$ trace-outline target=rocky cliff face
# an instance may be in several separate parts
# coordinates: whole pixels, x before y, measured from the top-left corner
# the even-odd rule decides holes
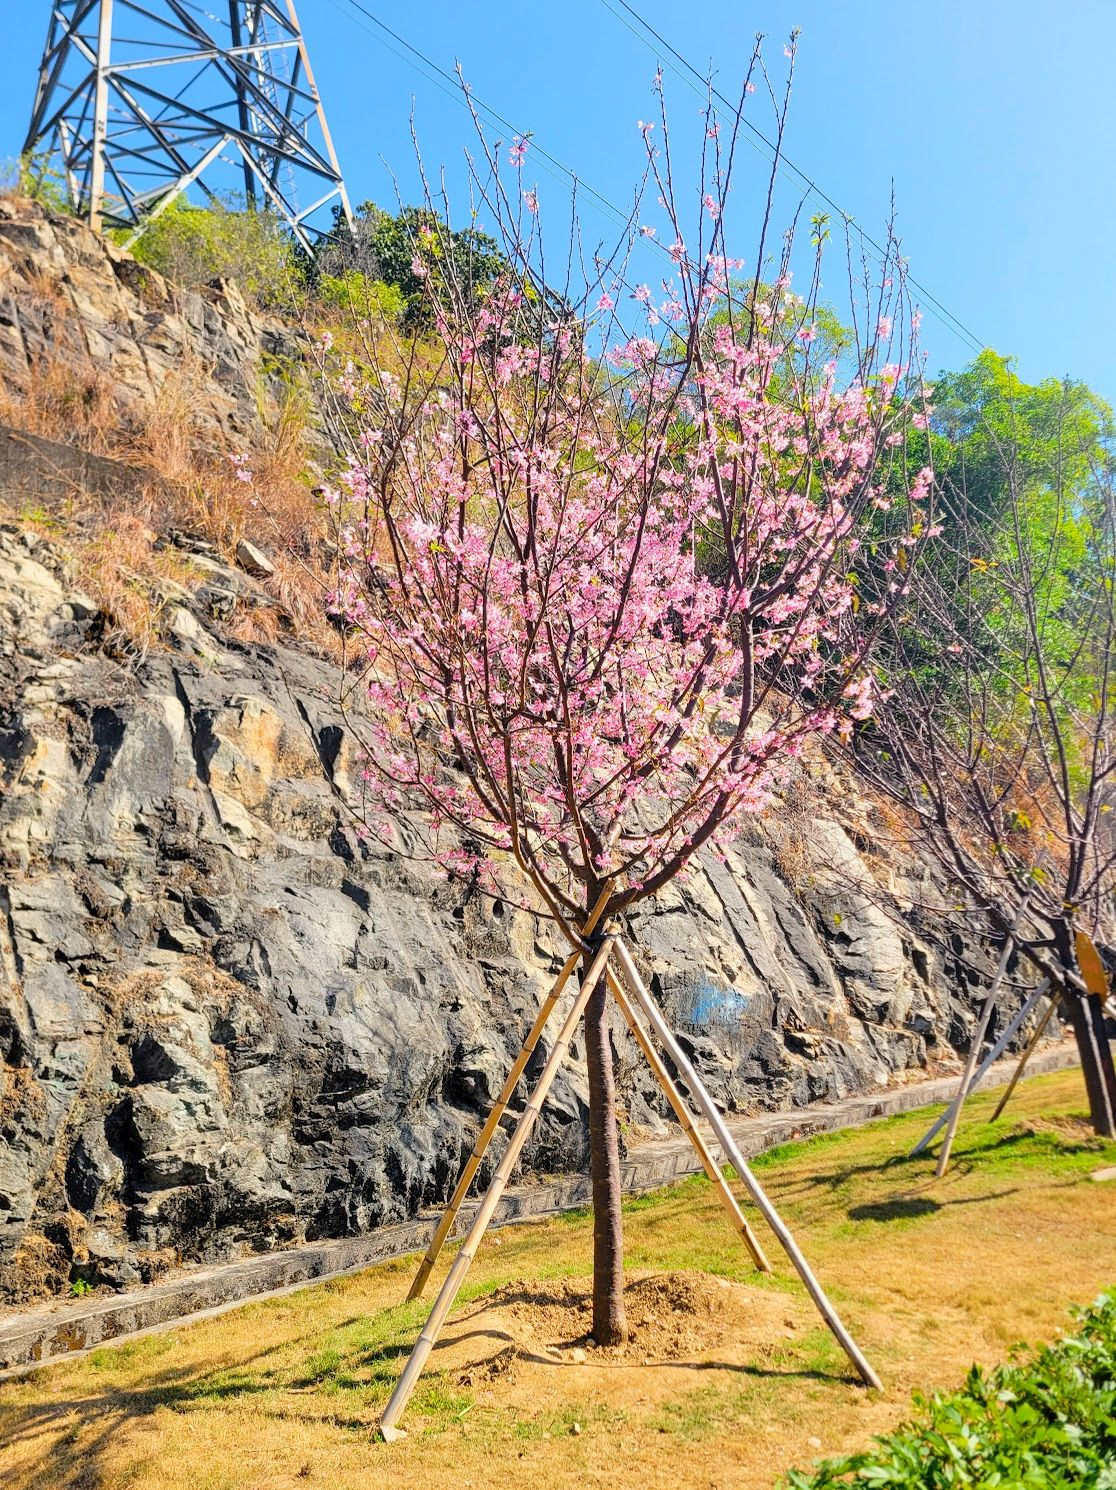
[[[16,197],[0,197],[0,389],[11,395],[31,394],[46,370],[68,369],[72,375],[71,394],[76,398],[90,380],[100,380],[110,392],[122,422],[171,396],[187,404],[199,435],[218,446],[253,435],[261,418],[273,414],[287,373],[301,362],[296,336],[282,322],[249,309],[235,284],[222,282],[202,292],[180,290],[74,219],[50,214]]]
[[[98,651],[96,613],[71,587],[56,548],[11,526],[0,532],[0,1272],[9,1298],[62,1287],[73,1274],[118,1284],[153,1276],[168,1265],[373,1227],[445,1194],[563,954],[548,929],[520,909],[471,903],[408,858],[403,828],[398,851],[360,841],[348,812],[350,750],[335,709],[338,677],[299,651],[233,644],[196,600],[184,606],[165,649],[126,669]],[[835,809],[798,834],[777,816],[639,916],[633,930],[649,973],[719,1098],[734,1109],[788,1106],[883,1085],[941,1053],[971,1018],[966,985],[873,900],[912,892],[897,871],[884,884],[849,832],[868,845],[867,808],[829,771],[810,790]],[[530,1160],[543,1168],[583,1163],[586,1084],[576,1058],[551,1100]],[[628,1121],[657,1126],[664,1111],[625,1033],[615,1031]],[[252,583],[229,568],[223,587],[235,597]],[[779,870],[794,863],[797,889]]]
[[[98,608],[77,589],[60,547],[13,522],[0,528],[0,1288],[9,1300],[61,1290],[74,1276],[117,1286],[153,1277],[169,1266],[373,1228],[445,1195],[564,953],[545,924],[511,904],[472,903],[409,857],[405,823],[392,849],[360,839],[349,812],[352,754],[336,708],[339,677],[305,650],[238,643],[230,626],[239,608],[271,602],[245,574],[205,555],[204,583],[167,603],[165,643],[123,663],[105,654]],[[787,1107],[885,1085],[949,1051],[971,1026],[971,994],[960,968],[943,962],[917,934],[918,915],[884,912],[918,902],[923,868],[873,854],[873,809],[821,762],[767,823],[752,825],[724,863],[709,862],[638,917],[632,929],[648,974],[717,1096],[732,1109]],[[215,439],[248,423],[271,331],[224,292],[179,298],[79,227],[0,201],[0,381],[18,392],[43,356],[99,359],[128,398],[150,403],[184,358],[201,367],[196,404]],[[528,1156],[540,1168],[584,1163],[586,1078],[576,1050]],[[633,1127],[662,1125],[664,1109],[626,1033],[615,1029],[626,1118]]]

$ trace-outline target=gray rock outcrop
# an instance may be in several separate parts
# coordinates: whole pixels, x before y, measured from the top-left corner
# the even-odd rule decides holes
[[[155,1277],[168,1267],[374,1228],[445,1195],[564,951],[546,924],[513,904],[472,901],[410,857],[405,823],[390,848],[356,832],[351,810],[355,755],[336,711],[337,674],[303,651],[236,643],[194,595],[177,607],[163,647],[124,667],[99,648],[97,608],[78,595],[54,546],[12,525],[0,530],[0,1285],[9,1300],[60,1290],[74,1277],[120,1286]],[[648,974],[718,1098],[734,1110],[785,1108],[880,1087],[941,1056],[972,1027],[971,975],[941,958],[919,934],[916,905],[924,870],[872,852],[872,808],[822,761],[781,812],[749,828],[723,862],[709,860],[637,917],[633,930]],[[584,1163],[586,1079],[577,1052],[548,1106],[529,1157],[535,1167],[559,1169]],[[665,1110],[625,1033],[615,1030],[626,1122],[656,1129]],[[251,579],[213,562],[208,568],[234,606]]]
[[[23,198],[0,196],[0,390],[37,399],[44,396],[43,379],[65,380],[64,393],[74,408],[103,390],[120,422],[147,417],[156,407],[186,406],[199,436],[217,448],[238,448],[235,443],[252,437],[282,399],[286,383],[302,362],[298,341],[288,326],[249,307],[235,284],[224,280],[202,291],[182,290],[96,234],[76,218],[47,213]]]
[[[352,809],[359,764],[337,710],[339,675],[305,648],[238,642],[237,618],[271,608],[274,636],[286,625],[269,551],[244,534],[233,566],[195,535],[165,531],[198,583],[159,580],[157,645],[123,646],[56,546],[15,520],[0,527],[0,1296],[13,1300],[63,1291],[72,1279],[125,1287],[180,1265],[374,1229],[445,1195],[565,951],[546,922],[517,907],[522,886],[496,904],[467,897],[416,860],[403,821],[390,847],[357,832]],[[947,958],[933,950],[923,866],[875,845],[878,810],[820,758],[764,823],[749,823],[724,861],[708,860],[636,918],[632,930],[649,979],[717,1096],[730,1110],[783,1109],[877,1089],[966,1043],[983,954],[958,943]],[[75,491],[126,511],[160,473],[119,460],[56,423],[29,436],[37,399],[107,396],[109,435],[143,429],[153,412],[187,401],[193,438],[218,453],[249,443],[300,361],[290,328],[248,309],[232,285],[183,293],[73,220],[0,198],[0,391],[10,428],[0,428],[0,498],[8,511],[60,511]],[[536,1168],[567,1169],[585,1163],[586,1077],[576,1049],[527,1155]],[[615,1029],[626,1129],[660,1128],[666,1111],[625,1031]]]

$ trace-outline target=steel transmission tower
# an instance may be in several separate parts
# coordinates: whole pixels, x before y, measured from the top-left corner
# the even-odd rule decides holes
[[[101,0],[53,0],[31,124],[25,147],[33,172],[58,171],[73,205],[93,226],[130,229],[130,242],[183,192],[194,186],[211,201],[232,180],[249,205],[276,213],[309,252],[331,223],[334,206],[351,222],[351,209],[292,0]]]

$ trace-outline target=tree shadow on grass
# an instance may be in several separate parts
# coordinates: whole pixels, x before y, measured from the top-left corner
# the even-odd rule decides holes
[[[924,1195],[906,1195],[879,1202],[865,1203],[848,1208],[847,1214],[850,1220],[866,1220],[886,1223],[891,1221],[912,1220],[936,1214],[942,1210],[942,1203]]]
[[[954,1149],[950,1173],[956,1178],[968,1177],[1005,1178],[1004,1170],[1016,1173],[1021,1169],[1043,1169],[1046,1186],[1073,1185],[1079,1174],[1059,1172],[1058,1165],[1064,1161],[1078,1166],[1087,1147],[1081,1140],[1066,1139],[1055,1133],[1037,1132],[1025,1122],[1005,1131],[992,1127],[991,1123],[976,1117],[962,1125]],[[940,1133],[933,1144],[921,1153],[903,1152],[877,1160],[783,1178],[776,1163],[765,1170],[778,1190],[780,1201],[824,1191],[837,1192],[864,1179],[881,1181],[935,1167],[941,1140]],[[941,1204],[966,1204],[1016,1193],[1017,1187],[976,1197],[947,1196]],[[926,1182],[935,1183],[929,1175]]]
[[[276,1421],[295,1416],[301,1421],[369,1435],[374,1427],[374,1414],[387,1398],[398,1374],[398,1361],[409,1353],[413,1342],[407,1329],[396,1337],[369,1343],[358,1338],[347,1342],[339,1330],[321,1336],[322,1370],[314,1370],[314,1359],[282,1365],[269,1359],[291,1345],[270,1346],[231,1367],[163,1367],[145,1374],[143,1385],[127,1385],[113,1379],[116,1371],[129,1368],[129,1359],[106,1348],[102,1364],[88,1359],[80,1368],[87,1372],[86,1395],[50,1397],[45,1370],[28,1379],[41,1390],[36,1400],[22,1402],[14,1395],[0,1402],[0,1482],[6,1483],[6,1450],[30,1452],[33,1462],[22,1483],[26,1490],[100,1490],[121,1478],[140,1485],[146,1483],[142,1433],[134,1439],[137,1459],[119,1458],[110,1466],[110,1453],[127,1443],[127,1428],[164,1409],[183,1416],[232,1403],[272,1399],[263,1410]],[[306,1403],[306,1395],[320,1394],[321,1413]],[[366,1320],[354,1320],[354,1326],[367,1326]]]
[[[758,1380],[798,1380],[828,1383],[860,1383],[854,1372],[837,1369],[831,1371],[813,1367],[791,1365],[786,1367],[762,1366],[752,1362],[737,1363],[714,1360],[698,1360],[694,1361],[651,1361],[647,1363],[647,1369],[677,1369],[726,1372]]]
[[[511,1347],[517,1360],[558,1371],[593,1370],[597,1372],[673,1370],[721,1372],[757,1379],[802,1380],[835,1383],[857,1379],[853,1373],[837,1369],[830,1371],[804,1366],[763,1366],[753,1362],[733,1362],[717,1359],[701,1359],[625,1358],[602,1353],[599,1357],[591,1353],[583,1360],[572,1360],[557,1353],[584,1346],[589,1338],[585,1335],[555,1343],[551,1354],[517,1343],[511,1335],[493,1330],[477,1330],[455,1337],[451,1343],[456,1346],[471,1340],[492,1339]],[[465,1370],[483,1367],[485,1360],[466,1365]]]
[[[846,1213],[851,1219],[918,1219],[919,1214],[930,1216],[932,1210],[898,1209],[890,1216],[881,1213],[894,1203],[904,1203],[934,1188],[935,1209],[983,1204],[1019,1194],[1023,1185],[1002,1183],[1018,1175],[1021,1168],[1038,1167],[1044,1157],[1052,1166],[1043,1173],[1043,1188],[1071,1188],[1079,1181],[1080,1173],[1059,1173],[1056,1167],[1060,1154],[1036,1154],[1033,1136],[1025,1133],[1004,1134],[993,1143],[984,1140],[955,1148],[947,1178],[938,1182],[934,1173],[938,1155],[936,1149],[914,1156],[908,1155],[894,1156],[878,1164],[852,1165],[814,1175],[799,1175],[777,1189],[778,1204],[827,1193],[834,1197],[866,1180],[875,1180],[882,1188],[890,1177],[914,1179],[909,1170],[915,1165],[926,1171],[921,1185],[908,1184],[874,1202],[864,1202],[850,1207]],[[990,1187],[978,1194],[960,1195],[950,1183],[971,1178],[986,1181]]]
[[[1012,1186],[971,1196],[932,1196],[922,1191],[908,1192],[876,1202],[868,1202],[850,1207],[846,1213],[849,1219],[875,1221],[883,1223],[899,1221],[913,1221],[935,1215],[953,1208],[982,1205],[1020,1194],[1020,1187]]]
[[[84,1397],[11,1405],[1,1417],[0,1439],[10,1450],[42,1440],[41,1457],[24,1482],[28,1490],[97,1490],[107,1483],[106,1453],[127,1425],[163,1409],[185,1412],[200,1404],[265,1393],[273,1389],[266,1377],[225,1369],[197,1374],[185,1368],[163,1370],[139,1390],[109,1385]],[[132,1466],[133,1479],[142,1484],[143,1476]]]
[[[777,1164],[765,1166],[758,1171],[759,1178],[778,1194],[781,1205],[798,1196],[806,1196],[823,1191],[837,1192],[843,1187],[864,1179],[881,1179],[892,1175],[897,1176],[925,1164],[928,1156],[924,1154],[915,1156],[905,1153],[891,1156],[878,1161],[847,1165],[834,1169],[788,1176],[781,1174]]]

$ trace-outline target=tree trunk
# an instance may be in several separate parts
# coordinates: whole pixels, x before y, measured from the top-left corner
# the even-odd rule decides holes
[[[1073,1026],[1088,1097],[1091,1122],[1097,1135],[1110,1138],[1116,1137],[1116,1069],[1106,1031],[1102,1000],[1095,994],[1084,995],[1067,988],[1063,1001]],[[1057,950],[1065,966],[1077,971],[1077,960],[1072,927],[1060,925],[1055,936]]]
[[[1095,994],[1081,995],[1070,990],[1066,999],[1082,1065],[1093,1128],[1098,1135],[1111,1138],[1116,1137],[1116,1076],[1110,1043],[1107,1037],[1102,1002]]]
[[[591,1169],[594,1227],[593,1308],[592,1336],[600,1346],[621,1344],[628,1338],[623,1296],[623,1237],[621,1207],[622,1193],[615,1083],[608,1019],[607,980],[603,977],[587,1003],[584,1019],[589,1086]]]

